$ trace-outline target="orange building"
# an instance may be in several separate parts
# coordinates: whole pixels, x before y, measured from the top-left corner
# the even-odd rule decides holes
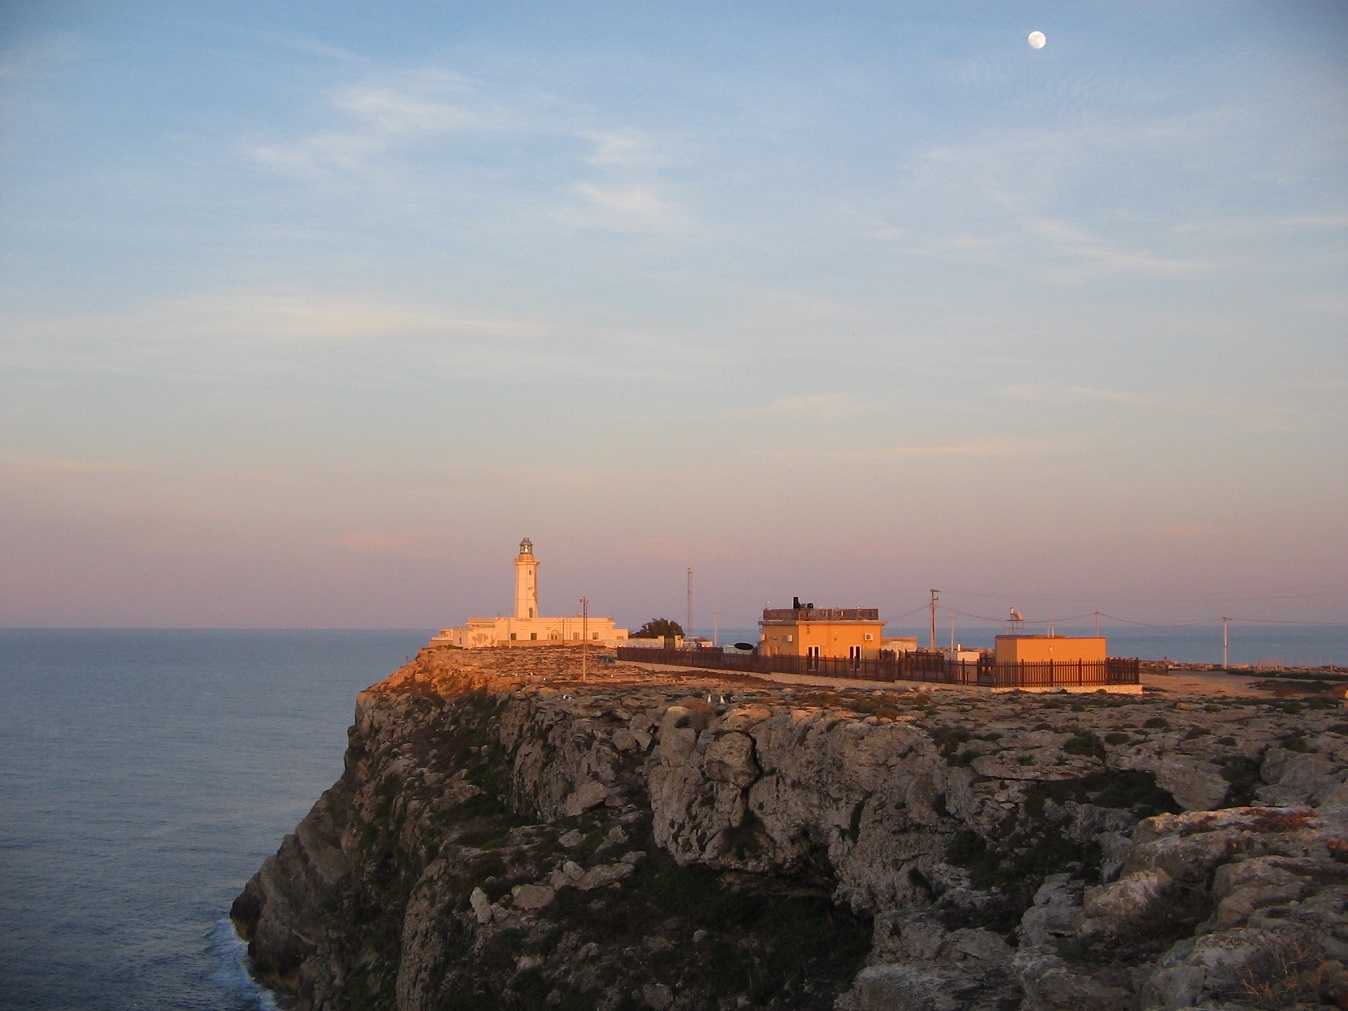
[[[1077,637],[1050,635],[1031,635],[1015,634],[995,636],[994,663],[1000,666],[1022,663],[1040,663],[1052,660],[1056,663],[1096,662],[1103,663],[1106,659],[1106,639],[1102,637]]]
[[[797,597],[792,608],[765,609],[760,623],[760,654],[768,656],[802,656],[815,658],[872,659],[879,655],[883,623],[876,608],[817,608],[810,604],[802,605]]]

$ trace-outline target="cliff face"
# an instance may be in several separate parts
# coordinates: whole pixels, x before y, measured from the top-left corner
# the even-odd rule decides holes
[[[343,774],[238,897],[232,912],[262,979],[297,994],[300,1008],[741,1008],[1094,1008],[1348,1004],[1348,831],[1348,722],[1339,703],[825,690],[602,664],[581,684],[579,655],[568,650],[431,650],[359,697]]]

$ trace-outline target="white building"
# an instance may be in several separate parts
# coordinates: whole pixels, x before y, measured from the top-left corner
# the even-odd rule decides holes
[[[528,537],[521,540],[519,553],[513,564],[515,569],[514,611],[511,617],[471,617],[463,627],[442,629],[430,641],[431,646],[449,645],[464,648],[480,648],[498,646],[519,646],[578,645],[582,642],[609,646],[626,643],[629,630],[616,627],[613,618],[578,614],[561,617],[539,616],[537,572],[539,565]]]

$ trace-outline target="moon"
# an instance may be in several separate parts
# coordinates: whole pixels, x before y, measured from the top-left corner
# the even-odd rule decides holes
[[[1027,41],[1032,48],[1037,50],[1043,48],[1046,44],[1046,37],[1042,31],[1035,30],[1029,33]]]

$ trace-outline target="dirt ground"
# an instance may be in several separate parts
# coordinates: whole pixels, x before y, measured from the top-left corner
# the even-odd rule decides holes
[[[1143,669],[1142,680],[1145,691],[1169,692],[1210,696],[1236,696],[1274,698],[1313,695],[1343,698],[1345,682],[1320,679],[1298,678],[1294,675],[1273,676],[1263,672],[1246,675],[1214,671],[1182,670],[1171,669],[1163,672]]]
[[[1165,671],[1144,667],[1141,678],[1144,692],[1217,697],[1285,698],[1312,695],[1344,699],[1346,682],[1312,678],[1298,678],[1293,674],[1273,675],[1267,672],[1236,674],[1218,671],[1171,669]],[[758,680],[787,684],[837,688],[863,688],[909,691],[935,690],[960,691],[986,691],[982,689],[915,682],[888,683],[776,673],[745,676],[749,681]],[[671,668],[667,666],[634,664],[650,670],[678,670],[686,674],[717,677],[710,672],[693,668]]]

